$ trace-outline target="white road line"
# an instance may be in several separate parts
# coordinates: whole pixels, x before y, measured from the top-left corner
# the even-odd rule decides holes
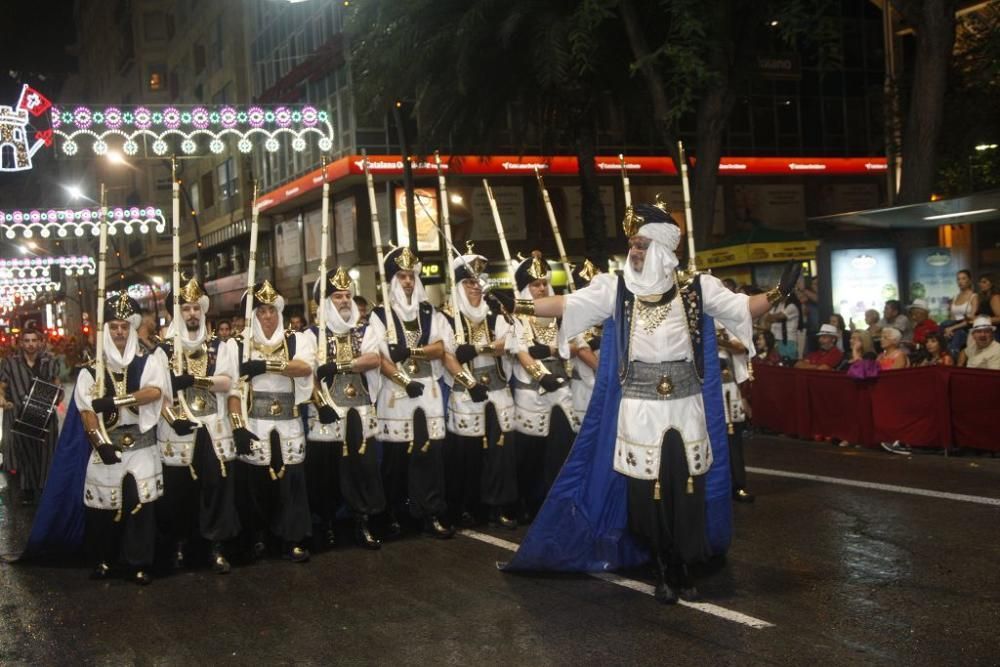
[[[762,468],[746,467],[746,471],[758,474],[829,483],[862,488],[885,491],[964,502],[1000,507],[1000,498],[995,498],[930,490],[912,487],[861,481],[848,479]]]
[[[774,627],[774,624],[710,603],[679,601],[677,604],[733,622],[742,624],[752,628],[759,629]],[[651,596],[654,594],[654,585],[626,578],[613,573],[601,573],[588,573],[593,577],[613,584],[622,587]],[[511,551],[516,551],[519,544],[476,531],[468,530],[460,530],[458,534]]]

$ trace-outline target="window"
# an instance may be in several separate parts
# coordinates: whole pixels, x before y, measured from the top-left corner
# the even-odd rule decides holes
[[[233,82],[231,81],[225,84],[213,97],[212,101],[214,105],[222,105],[233,102],[235,101],[233,91]]]
[[[168,38],[166,15],[163,12],[157,11],[143,13],[143,19],[144,37],[146,41],[162,41]]]
[[[165,90],[167,85],[166,76],[166,65],[162,64],[150,64],[147,69],[148,74],[147,79],[147,89],[152,92],[156,92]]]
[[[212,30],[211,52],[212,62],[212,66],[216,69],[222,68],[223,58],[223,29],[221,15],[215,19]]]
[[[200,183],[200,195],[202,208],[195,210],[202,210],[210,208],[214,205],[214,195],[213,172],[209,171],[201,176]]]
[[[222,201],[235,196],[238,194],[238,179],[236,165],[232,157],[216,167],[216,171],[219,193],[219,200]]]
[[[205,69],[206,63],[206,55],[204,46],[200,44],[196,44],[193,49],[194,68],[195,74],[200,74]]]

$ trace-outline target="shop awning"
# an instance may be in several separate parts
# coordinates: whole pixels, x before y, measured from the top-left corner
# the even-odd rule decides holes
[[[931,229],[948,224],[966,224],[1000,220],[1000,190],[993,190],[954,198],[896,207],[875,209],[809,218],[808,227],[818,233],[822,230],[827,231],[832,227],[850,226],[883,229]]]

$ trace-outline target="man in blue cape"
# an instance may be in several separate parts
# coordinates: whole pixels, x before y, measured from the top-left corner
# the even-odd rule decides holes
[[[602,571],[638,566],[653,557],[657,566],[656,600],[668,604],[698,598],[688,566],[711,555],[724,553],[732,536],[728,458],[714,322],[717,318],[734,336],[751,345],[753,320],[792,290],[801,267],[790,263],[776,288],[755,297],[732,293],[710,274],[696,274],[680,284],[676,271],[680,230],[662,202],[627,210],[624,226],[630,249],[623,274],[596,276],[589,286],[572,294],[512,304],[514,312],[562,318],[561,344],[593,325],[604,323],[601,361],[593,397],[575,446],[536,520],[506,570]]]

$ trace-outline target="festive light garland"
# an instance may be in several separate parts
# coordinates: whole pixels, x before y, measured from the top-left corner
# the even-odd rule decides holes
[[[66,275],[82,275],[86,273],[93,275],[96,271],[96,263],[92,257],[84,256],[51,256],[45,257],[0,259],[0,279],[18,277],[48,277],[50,273],[50,267],[56,266],[62,269]]]
[[[54,291],[59,288],[59,284],[47,278],[41,277],[42,278],[6,279],[0,279],[0,294],[19,294],[23,297],[30,293],[33,298],[38,291]]]
[[[67,156],[76,156],[80,150],[79,137],[92,137],[91,149],[96,156],[106,155],[110,149],[108,138],[121,138],[121,151],[128,157],[138,154],[142,143],[150,142],[149,147],[155,155],[164,157],[169,154],[192,155],[198,152],[198,139],[207,139],[209,152],[220,155],[226,148],[226,138],[236,138],[239,152],[246,154],[253,151],[253,139],[264,139],[264,149],[272,153],[280,149],[282,137],[290,137],[291,148],[298,153],[307,149],[309,136],[318,136],[317,146],[321,152],[329,152],[333,146],[333,130],[328,113],[311,106],[247,107],[162,106],[98,107],[77,106],[72,109],[52,106],[51,121],[54,135],[59,139],[62,153]],[[179,145],[179,149],[171,147],[171,140]]]
[[[53,233],[62,238],[67,237],[71,230],[77,237],[82,237],[88,230],[94,236],[99,235],[100,208],[87,208],[85,209],[57,209],[21,211],[0,211],[0,228],[7,239],[16,239],[18,232],[25,238],[32,238],[36,232],[43,238],[49,238]],[[150,225],[154,225],[157,233],[163,233],[166,228],[166,223],[161,209],[150,206],[145,207],[107,208],[106,215],[109,224],[108,235],[114,235],[120,230],[125,234],[132,234],[136,225],[143,234],[148,233]]]

